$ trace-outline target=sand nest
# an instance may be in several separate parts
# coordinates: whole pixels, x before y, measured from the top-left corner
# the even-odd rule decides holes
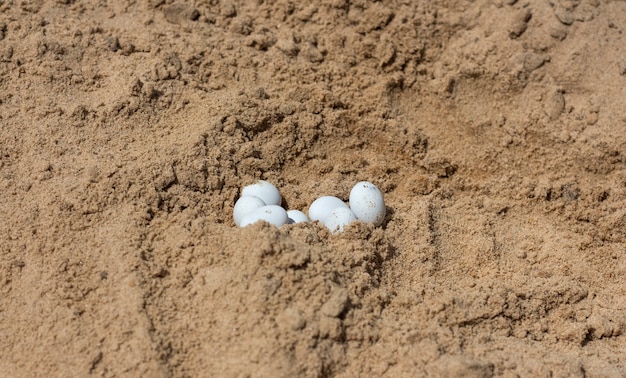
[[[554,1],[479,0],[475,1],[285,1],[35,1],[0,1],[0,371],[15,376],[186,376],[319,377],[388,376],[557,377],[626,376],[626,49],[626,2],[592,0]],[[286,208],[303,209],[322,194],[345,198],[356,181],[372,181],[385,193],[388,214],[380,227],[357,223],[335,236],[318,223],[235,228],[231,212],[242,187],[260,178],[280,186]]]

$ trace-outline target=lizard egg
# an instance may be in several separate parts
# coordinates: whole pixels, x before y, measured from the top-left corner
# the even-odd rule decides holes
[[[279,227],[287,223],[287,213],[282,207],[275,205],[267,205],[262,207],[258,208],[250,213],[246,214],[241,220],[240,227],[245,227],[249,225],[253,224],[259,221],[265,221],[277,227]]]
[[[266,206],[266,203],[258,197],[250,196],[244,196],[239,198],[235,204],[233,211],[233,218],[236,225],[240,226],[241,221],[244,216],[261,207]]]
[[[290,224],[296,223],[307,222],[309,221],[309,218],[302,211],[296,210],[288,210],[287,213],[288,219],[287,223]]]
[[[339,207],[334,209],[333,209],[323,222],[324,225],[333,233],[343,232],[345,226],[357,220],[356,216],[350,208],[346,207]]]
[[[244,187],[241,193],[242,196],[254,196],[259,198],[264,201],[266,205],[280,205],[282,201],[282,198],[279,191],[275,186],[268,182],[263,180],[259,180],[253,184]]]
[[[310,205],[308,213],[309,213],[309,218],[313,221],[319,221],[323,222],[326,217],[335,209],[339,207],[348,207],[342,200],[336,197],[330,196],[324,196],[317,199]]]
[[[359,220],[368,223],[372,223],[378,226],[383,222],[386,212],[386,208],[384,202],[383,195],[379,189],[372,183],[363,181],[356,184],[350,192],[350,207]]]

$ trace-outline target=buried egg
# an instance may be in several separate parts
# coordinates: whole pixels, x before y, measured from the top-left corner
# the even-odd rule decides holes
[[[306,215],[306,214],[301,211],[297,210],[290,210],[286,212],[288,217],[287,224],[289,224],[307,222],[309,221],[309,219]]]
[[[372,223],[378,226],[383,222],[386,213],[386,209],[382,192],[372,183],[363,181],[356,184],[350,192],[350,207],[356,216],[358,220],[368,223]]]
[[[287,223],[287,212],[282,207],[275,205],[268,205],[259,208],[243,216],[240,223],[240,227],[245,227],[249,225],[253,224],[259,221],[264,221],[269,223],[277,227],[279,227]]]
[[[280,205],[282,201],[282,198],[279,191],[275,186],[268,182],[263,180],[259,180],[253,184],[244,187],[241,193],[242,196],[252,196],[257,197],[264,201],[266,205]]]
[[[319,221],[323,222],[328,215],[335,209],[339,207],[349,208],[341,199],[331,196],[324,196],[317,199],[310,205],[309,210],[309,218],[313,221]]]
[[[323,222],[324,225],[333,233],[343,232],[345,226],[357,220],[356,216],[350,208],[346,207],[339,207],[334,209],[333,209]]]
[[[244,216],[261,207],[266,206],[266,203],[258,197],[250,196],[244,196],[239,198],[235,204],[233,211],[233,218],[236,225],[240,226],[241,221]]]

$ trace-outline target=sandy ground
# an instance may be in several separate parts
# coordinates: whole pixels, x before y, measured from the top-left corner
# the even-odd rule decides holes
[[[114,377],[354,377],[358,376],[573,377],[624,377],[626,368],[626,2],[605,0],[350,1],[346,0],[292,1],[78,1],[0,0],[0,373],[7,377],[91,376]],[[336,236],[317,223],[273,227],[262,223],[241,230],[234,225],[231,211],[242,187],[261,177],[281,188],[285,207],[304,210],[320,195],[334,195],[346,200],[353,183],[364,179],[375,183],[384,191],[389,213],[381,227],[357,223]]]

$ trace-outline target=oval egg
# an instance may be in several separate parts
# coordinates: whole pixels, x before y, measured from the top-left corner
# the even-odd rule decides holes
[[[253,224],[259,221],[265,221],[277,227],[279,227],[287,223],[287,212],[282,207],[275,205],[266,205],[255,210],[243,216],[241,220],[240,227],[245,227],[251,224]]]
[[[339,207],[349,208],[341,199],[331,196],[324,196],[317,199],[310,205],[309,210],[309,218],[313,221],[319,221],[323,222],[326,217],[335,209]]]
[[[239,198],[235,204],[233,211],[233,218],[236,225],[240,226],[241,221],[244,216],[261,207],[266,206],[265,202],[259,198],[254,196],[244,196]]]
[[[357,220],[356,216],[350,208],[346,207],[340,207],[333,209],[323,222],[323,223],[333,234],[344,231],[344,227],[353,222]]]
[[[259,180],[253,184],[244,187],[241,193],[242,196],[252,196],[260,198],[267,205],[281,205],[282,199],[281,195],[279,191],[275,186],[268,182],[263,180]]]
[[[297,210],[291,210],[287,211],[287,213],[288,218],[287,223],[289,224],[306,222],[310,221],[306,214],[301,211]]]
[[[356,216],[358,220],[368,223],[372,223],[378,226],[383,222],[386,213],[386,209],[382,192],[372,183],[363,181],[356,184],[350,192],[350,207]]]

